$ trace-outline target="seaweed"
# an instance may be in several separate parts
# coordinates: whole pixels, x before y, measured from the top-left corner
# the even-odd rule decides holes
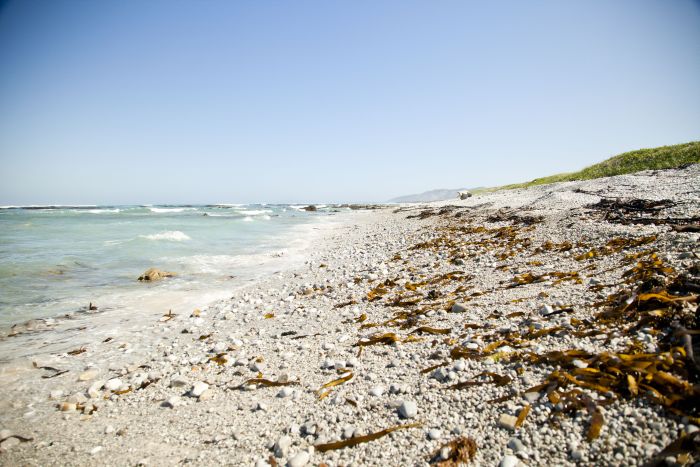
[[[322,399],[329,395],[332,387],[343,384],[352,379],[354,375],[351,371],[336,379],[324,384],[317,390],[318,399]],[[323,391],[323,389],[327,389],[327,391]]]
[[[322,444],[318,444],[314,446],[317,451],[324,452],[332,450],[343,449],[347,447],[353,447],[357,445],[379,439],[393,432],[400,430],[413,428],[421,426],[423,424],[419,423],[414,423],[394,426],[377,432],[362,436],[355,437],[344,440]]]
[[[466,437],[459,437],[444,444],[437,449],[432,455],[429,461],[431,464],[435,464],[440,467],[457,467],[461,465],[469,463],[474,458],[477,448],[477,444],[472,438]],[[443,459],[441,454],[444,448],[447,448],[449,453],[447,459]]]
[[[512,381],[511,377],[507,375],[503,376],[492,372],[483,372],[476,376],[478,378],[484,376],[488,376],[491,380],[475,380],[462,382],[446,387],[449,389],[457,390],[480,385],[489,384],[494,384],[498,387],[504,386],[508,384]]]

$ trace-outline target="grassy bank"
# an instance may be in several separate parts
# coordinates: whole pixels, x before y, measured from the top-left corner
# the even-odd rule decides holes
[[[578,172],[558,174],[540,178],[527,182],[503,186],[490,190],[483,190],[488,191],[506,189],[523,188],[533,186],[558,182],[593,179],[597,178],[631,173],[644,170],[673,168],[686,164],[700,162],[700,141],[647,149],[641,149],[620,154],[586,168]]]

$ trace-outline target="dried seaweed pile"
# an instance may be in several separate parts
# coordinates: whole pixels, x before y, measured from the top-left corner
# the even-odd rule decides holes
[[[627,225],[632,224],[655,225],[670,225],[674,230],[684,232],[696,232],[700,231],[700,217],[687,217],[689,218],[678,217],[662,216],[661,211],[669,208],[676,207],[675,203],[669,200],[658,200],[658,201],[639,199],[633,199],[627,200],[603,198],[597,203],[588,206],[591,210],[602,212],[604,220]]]
[[[414,278],[411,283],[389,278],[368,290],[367,301],[381,303],[395,311],[392,317],[379,323],[366,323],[367,314],[357,321],[361,329],[392,327],[408,332],[405,336],[395,332],[376,332],[355,344],[361,348],[376,344],[393,345],[408,342],[419,342],[433,346],[440,344],[450,346],[450,359],[496,359],[515,366],[520,374],[529,366],[545,369],[547,374],[544,382],[524,392],[538,393],[555,408],[553,418],[580,411],[588,414],[587,439],[592,440],[598,437],[605,422],[601,408],[619,398],[630,399],[641,398],[665,408],[671,416],[685,417],[700,424],[700,366],[697,361],[700,326],[698,312],[699,270],[679,271],[663,262],[655,248],[657,235],[611,238],[599,246],[580,241],[546,242],[533,246],[531,234],[543,220],[538,217],[499,212],[486,219],[492,222],[506,222],[510,225],[494,227],[458,224],[451,209],[421,213],[420,218],[439,216],[443,224],[434,238],[417,244],[393,258]],[[619,271],[619,279],[611,284],[592,283],[587,287],[591,295],[611,287],[614,291],[595,304],[569,304],[545,314],[543,318],[585,308],[587,316],[571,317],[567,326],[532,327],[525,318],[520,329],[493,330],[488,326],[466,322],[459,328],[438,327],[429,322],[428,311],[441,309],[451,311],[456,302],[465,303],[484,294],[480,291],[470,291],[470,276],[458,270],[432,275],[417,273],[416,266],[424,260],[423,251],[456,265],[487,252],[500,260],[518,261],[522,265],[541,266],[532,256],[570,253],[579,265],[578,270],[519,273],[501,288],[506,290],[544,282],[551,288],[573,283],[582,287],[598,268],[597,261],[603,259],[616,265],[595,274]],[[597,353],[574,349],[538,354],[530,350],[534,342],[542,338],[556,338],[565,334],[581,337],[595,337],[608,344],[613,336],[626,336],[632,344],[623,352],[604,351]],[[641,215],[671,206],[669,202],[628,202],[602,200],[595,209],[620,209],[620,217],[610,216],[611,222],[638,223]],[[473,379],[448,386],[454,390],[488,384],[506,387],[512,378],[486,371]],[[457,340],[469,335],[486,343],[480,348],[466,347]],[[441,341],[415,339],[416,335],[444,336]],[[509,313],[508,318],[526,317],[527,311]],[[449,363],[445,361],[423,370],[427,373]],[[502,402],[518,395],[512,393],[490,402]],[[646,336],[652,336],[658,344],[649,347]],[[495,312],[486,319],[504,317]],[[446,264],[426,264],[444,269]],[[522,299],[508,301],[515,304]],[[683,221],[697,222],[695,218]]]

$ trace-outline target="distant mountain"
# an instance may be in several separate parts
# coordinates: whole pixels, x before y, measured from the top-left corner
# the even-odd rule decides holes
[[[394,203],[407,203],[430,202],[447,200],[452,199],[458,199],[458,191],[469,191],[469,188],[459,188],[457,189],[437,189],[428,191],[418,194],[414,194],[397,197],[390,200],[387,202]]]

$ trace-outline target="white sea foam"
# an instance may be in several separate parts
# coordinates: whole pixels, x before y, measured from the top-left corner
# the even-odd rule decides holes
[[[252,222],[254,219],[251,217],[248,216],[244,218],[243,221],[248,222]]]
[[[155,234],[147,235],[142,235],[139,237],[151,240],[181,241],[191,240],[190,237],[184,233],[180,231],[166,231]]]
[[[157,213],[174,213],[192,210],[194,210],[197,208],[161,208],[151,207],[148,209],[152,212]]]
[[[238,210],[239,213],[244,215],[251,216],[255,216],[269,214],[273,212],[272,210]]]
[[[121,212],[121,209],[116,208],[114,209],[91,209],[86,211],[89,213],[95,214],[106,213],[117,213]]]

